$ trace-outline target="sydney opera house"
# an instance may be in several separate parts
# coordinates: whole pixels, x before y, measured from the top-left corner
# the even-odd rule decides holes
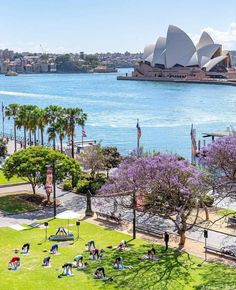
[[[236,71],[232,67],[232,61],[230,52],[222,50],[222,44],[216,44],[207,32],[203,32],[197,44],[195,45],[188,35],[182,30],[175,26],[169,25],[166,37],[159,36],[155,44],[147,45],[144,49],[142,59],[139,64],[134,70],[130,79],[151,80],[198,81],[219,80],[236,82]]]

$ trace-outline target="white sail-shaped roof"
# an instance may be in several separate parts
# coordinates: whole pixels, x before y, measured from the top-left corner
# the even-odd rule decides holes
[[[166,67],[169,68],[173,67],[176,65],[187,66],[189,62],[189,61],[193,55],[195,53],[196,49],[192,41],[186,33],[176,26],[170,25],[168,29],[167,35],[166,48]]]
[[[198,56],[197,52],[195,52],[190,59],[187,65],[188,66],[198,66],[199,64],[198,60]]]
[[[208,33],[204,31],[201,36],[199,41],[196,46],[196,49],[199,49],[205,46],[210,44],[214,44],[214,42],[211,37]]]
[[[213,68],[219,63],[228,57],[224,55],[223,56],[219,56],[214,58],[209,61],[203,66],[206,70],[207,71],[209,71]]]
[[[143,60],[147,60],[145,59],[152,54],[154,52],[155,44],[149,44],[145,46],[142,58]]]
[[[212,57],[218,49],[221,49],[221,45],[217,44],[211,44],[204,46],[197,50],[199,63],[199,66],[202,67],[208,62],[208,60],[212,58]]]
[[[152,63],[153,59],[153,53],[152,53],[144,60],[151,63]]]
[[[154,67],[156,63],[157,64],[165,65],[165,56],[166,42],[166,38],[164,37],[159,37],[157,40],[155,47],[153,56],[153,60],[152,64]]]

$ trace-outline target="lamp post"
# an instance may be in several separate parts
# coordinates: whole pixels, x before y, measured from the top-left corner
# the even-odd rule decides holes
[[[204,230],[205,246],[205,262],[207,259],[207,250],[206,247],[207,249],[207,245],[208,231],[206,230]]]
[[[77,239],[79,239],[79,231],[80,221],[76,221],[77,231]]]
[[[48,222],[44,222],[45,230],[45,242],[47,239],[47,232]]]

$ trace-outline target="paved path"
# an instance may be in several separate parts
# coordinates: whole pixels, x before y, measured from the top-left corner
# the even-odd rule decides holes
[[[53,208],[47,208],[40,210],[26,213],[11,215],[5,215],[2,213],[0,213],[0,227],[7,226],[14,224],[29,224],[36,220],[53,217]],[[85,197],[69,192],[64,191],[58,188],[56,189],[57,197],[63,203],[57,209],[57,213],[70,209],[83,214],[85,210],[86,206],[86,201]],[[144,224],[148,227],[153,226],[161,230],[175,233],[175,228],[172,222],[156,216],[151,218],[138,214],[137,217],[137,223],[144,225]],[[208,232],[209,237],[207,241],[209,244],[214,245],[220,247],[231,244],[236,244],[236,237],[233,237],[210,230]],[[92,198],[92,206],[94,211],[112,212],[114,208],[112,199]],[[204,241],[203,233],[203,229],[195,226],[192,230],[187,232],[186,236],[194,240],[202,242]],[[0,188],[0,194],[5,191],[10,192],[22,190],[30,190],[30,185],[20,185],[16,186],[7,188]],[[125,210],[118,207],[118,212],[122,212],[122,219],[127,220],[130,224],[132,221],[132,212],[129,210]],[[38,188],[39,193],[45,194],[43,188]]]

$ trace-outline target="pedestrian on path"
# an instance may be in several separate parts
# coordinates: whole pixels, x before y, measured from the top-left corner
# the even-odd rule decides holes
[[[166,232],[164,233],[164,237],[165,247],[166,247],[165,249],[167,252],[168,248],[169,238],[169,234]]]

